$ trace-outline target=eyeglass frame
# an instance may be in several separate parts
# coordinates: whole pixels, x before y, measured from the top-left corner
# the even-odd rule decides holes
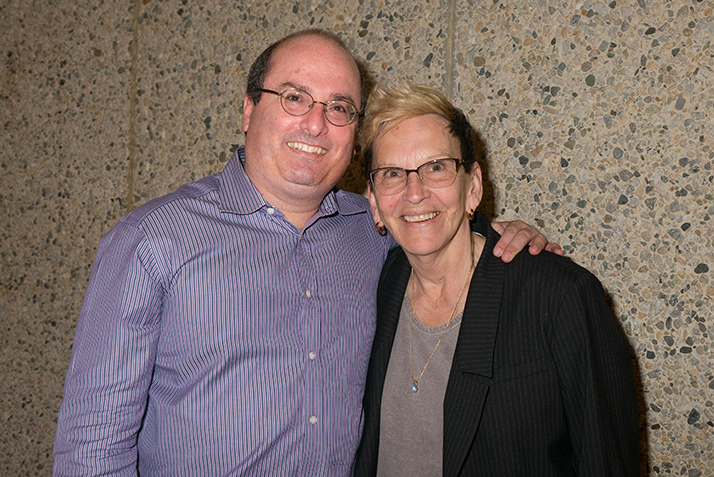
[[[407,187],[410,173],[414,172],[422,183],[428,187],[437,189],[449,187],[454,183],[459,171],[460,166],[464,166],[468,163],[462,159],[456,158],[440,158],[438,159],[430,160],[420,165],[415,169],[408,169],[399,167],[389,166],[374,169],[369,172],[369,177],[372,187],[378,192],[383,195],[395,195],[404,191]],[[419,171],[421,169],[429,164],[438,163],[447,160],[454,161],[456,168],[454,177],[451,183],[438,186],[432,186],[424,184],[424,180]],[[374,181],[374,173],[384,170],[391,170],[399,170],[405,172],[404,187],[394,192],[387,194],[380,192]]]
[[[277,95],[282,108],[286,113],[294,117],[300,117],[309,113],[313,108],[315,103],[320,103],[323,107],[323,115],[326,121],[336,127],[342,127],[347,126],[355,122],[356,119],[363,115],[363,112],[359,111],[356,106],[352,102],[345,99],[335,100],[331,100],[327,102],[319,101],[315,100],[311,94],[299,88],[291,87],[279,92],[273,90],[262,88],[257,88],[257,91]],[[312,101],[307,110],[301,114],[294,114],[287,110],[283,102],[284,99],[283,94],[289,91],[297,91],[306,94]],[[340,125],[334,123],[328,118],[327,111],[328,105],[337,101],[341,101],[349,104],[355,111],[348,123]]]

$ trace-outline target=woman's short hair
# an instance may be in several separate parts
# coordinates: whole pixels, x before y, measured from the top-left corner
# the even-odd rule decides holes
[[[372,93],[366,107],[364,120],[360,130],[358,139],[364,159],[364,174],[368,181],[372,166],[373,146],[378,137],[393,127],[407,119],[428,114],[436,114],[447,120],[449,132],[459,141],[461,150],[461,158],[464,162],[464,167],[467,172],[471,172],[472,166],[485,151],[478,135],[464,114],[450,103],[442,93],[428,85],[405,83],[400,83],[390,87],[378,86]]]

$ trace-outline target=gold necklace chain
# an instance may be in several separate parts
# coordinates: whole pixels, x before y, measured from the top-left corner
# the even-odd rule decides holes
[[[421,379],[427,367],[437,350],[456,313],[460,301],[474,271],[476,266],[475,262],[473,236],[471,238],[471,252],[472,264],[471,269],[461,290],[453,309],[450,317],[435,347],[424,366],[418,378],[415,378],[414,373],[413,339],[412,336],[412,319],[409,320],[410,328],[410,344],[411,364],[412,392],[416,393],[418,390],[418,383]],[[418,319],[415,311],[414,304],[415,289],[414,271],[413,267],[410,274],[411,288],[410,306],[413,315]]]

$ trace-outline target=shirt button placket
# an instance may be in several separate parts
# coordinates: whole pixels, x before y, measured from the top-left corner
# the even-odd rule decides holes
[[[324,445],[321,441],[324,432],[320,429],[323,394],[321,371],[317,357],[320,347],[320,304],[316,302],[317,298],[317,292],[315,278],[316,273],[314,259],[311,253],[310,229],[304,231],[298,245],[300,276],[300,283],[303,295],[302,315],[301,320],[304,325],[304,339],[305,353],[308,358],[308,365],[305,370],[305,422],[310,430],[305,445],[309,448],[318,448]]]

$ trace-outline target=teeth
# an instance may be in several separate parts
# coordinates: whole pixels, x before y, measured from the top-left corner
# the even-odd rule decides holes
[[[437,216],[439,212],[433,212],[431,213],[413,216],[405,216],[403,217],[405,221],[412,223],[425,221],[433,218]]]
[[[288,146],[303,152],[314,154],[324,154],[327,152],[324,148],[314,146],[310,146],[306,144],[298,142],[288,142]]]

